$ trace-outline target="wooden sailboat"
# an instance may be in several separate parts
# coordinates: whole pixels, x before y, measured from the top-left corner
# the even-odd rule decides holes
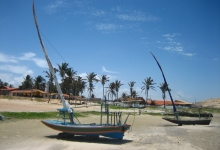
[[[163,119],[168,121],[179,125],[179,126],[186,125],[209,125],[211,121],[211,115],[208,116],[210,117],[202,118],[201,117],[194,119],[196,118],[184,119],[180,118],[179,116],[173,100],[170,90],[169,90],[168,91],[169,95],[172,103],[174,115],[174,118],[166,117],[163,118]],[[168,85],[165,77],[161,66],[160,65],[158,61],[152,52],[150,52],[154,58],[157,63],[157,64],[161,71],[164,81],[164,82],[167,86],[168,90]]]
[[[59,85],[52,65],[48,56],[45,48],[42,41],[39,29],[34,6],[34,1],[32,5],[34,19],[37,31],[41,46],[43,51],[51,73],[52,74],[58,91],[62,102],[63,108],[59,109],[58,110],[60,114],[58,119],[56,120],[42,120],[42,123],[51,128],[63,132],[57,135],[63,137],[67,136],[68,135],[81,135],[93,137],[97,137],[102,136],[119,139],[123,139],[124,133],[125,132],[129,130],[130,126],[126,124],[129,114],[123,124],[122,121],[122,113],[120,112],[109,112],[109,109],[107,104],[102,104],[101,107],[101,116],[100,123],[98,124],[93,123],[85,124],[81,124],[75,116],[74,118],[74,113],[73,109],[70,105],[65,99],[63,95],[62,91]],[[103,123],[103,113],[105,114],[107,118],[105,123]],[[103,108],[105,108],[105,111],[102,111]]]

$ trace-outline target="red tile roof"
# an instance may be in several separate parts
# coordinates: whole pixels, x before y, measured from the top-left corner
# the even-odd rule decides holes
[[[17,88],[13,88],[6,86],[1,86],[0,89],[2,91],[11,91],[19,89]]]
[[[15,90],[11,92],[14,93],[31,93],[35,92],[44,93],[42,94],[48,93],[37,89],[29,89],[27,90]]]

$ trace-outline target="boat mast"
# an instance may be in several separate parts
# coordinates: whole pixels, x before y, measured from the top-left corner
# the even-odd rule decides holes
[[[168,87],[168,85],[165,77],[161,66],[160,65],[158,61],[151,51],[150,52],[156,61],[158,66],[159,66],[160,70],[161,70],[164,81],[167,86],[168,91],[173,107],[173,109],[176,119],[178,119],[178,113],[175,106],[172,96]]]
[[[46,50],[42,41],[42,40],[38,26],[38,24],[35,11],[34,4],[34,0],[32,5],[33,11],[34,19],[37,31],[41,46],[45,56],[47,62],[49,67],[49,69],[53,77],[55,82],[56,88],[57,89],[61,99],[63,106],[63,107],[67,109],[69,114],[73,113],[73,110],[69,103],[66,101],[64,97],[61,89],[57,79],[55,75],[54,69],[47,54]]]

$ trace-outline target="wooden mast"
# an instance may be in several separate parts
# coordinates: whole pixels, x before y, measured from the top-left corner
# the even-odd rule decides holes
[[[172,96],[168,87],[168,85],[165,77],[161,66],[160,65],[158,61],[152,52],[150,50],[150,52],[154,58],[157,63],[157,64],[159,67],[161,71],[164,81],[167,86],[168,91],[173,107],[173,109],[176,119],[178,119],[178,113],[175,106]]]

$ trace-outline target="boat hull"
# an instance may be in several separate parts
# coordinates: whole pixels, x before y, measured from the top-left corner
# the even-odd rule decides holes
[[[123,139],[124,133],[125,132],[130,128],[130,125],[125,124],[121,125],[108,125],[90,124],[77,124],[65,123],[60,121],[54,120],[42,120],[41,122],[47,126],[55,130],[61,131],[62,132],[71,134],[75,135],[79,135],[92,136],[96,137],[100,135],[107,137],[119,139]]]
[[[164,117],[163,119],[168,121],[172,123],[174,123],[180,125],[184,125],[182,124],[187,125],[209,125],[211,121],[211,119],[180,119],[182,120],[178,119],[178,120],[174,118],[172,118]]]

